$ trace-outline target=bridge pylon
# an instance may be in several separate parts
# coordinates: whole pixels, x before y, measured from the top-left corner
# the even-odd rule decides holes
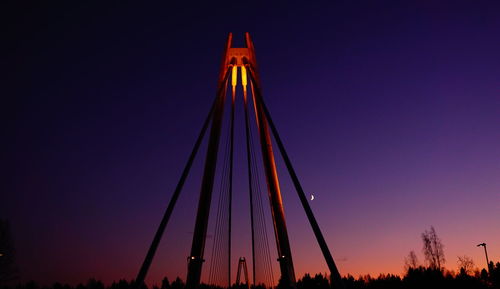
[[[136,284],[142,285],[164,231],[190,170],[206,131],[210,128],[208,143],[204,166],[190,255],[188,257],[188,266],[186,284],[187,289],[197,289],[200,283],[204,259],[204,254],[213,190],[217,167],[218,154],[224,115],[225,103],[227,99],[227,89],[230,85],[232,89],[229,134],[229,154],[227,164],[229,170],[227,186],[228,198],[227,212],[228,216],[227,232],[227,286],[231,286],[231,271],[230,267],[231,253],[231,205],[233,185],[233,149],[235,100],[238,75],[240,75],[244,101],[247,142],[247,151],[252,231],[252,250],[253,280],[255,284],[255,234],[254,230],[253,199],[252,195],[255,189],[250,181],[253,177],[251,167],[256,164],[251,158],[252,153],[249,138],[250,115],[249,102],[253,103],[254,118],[258,132],[260,148],[267,187],[267,193],[269,200],[281,278],[281,284],[287,288],[296,288],[295,274],[279,180],[274,154],[272,136],[276,143],[317,240],[331,273],[332,286],[336,288],[343,288],[340,275],[322,233],[310,207],[306,196],[289,158],[273,121],[264,101],[254,48],[250,35],[246,32],[245,37],[246,48],[232,47],[232,34],[229,34],[225,47],[219,74],[215,99],[176,188],[136,279]],[[240,281],[241,265],[244,269],[246,282],[249,284],[245,258],[240,258],[236,284]],[[248,92],[251,91],[251,99]]]
[[[246,288],[250,288],[250,284],[249,282],[247,265],[245,257],[240,257],[239,259],[236,277],[236,285],[238,286],[240,285],[241,275],[243,272],[245,280],[245,284]]]

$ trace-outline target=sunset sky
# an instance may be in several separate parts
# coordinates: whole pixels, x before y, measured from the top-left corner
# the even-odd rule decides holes
[[[135,278],[215,94],[218,71],[226,37],[232,31],[235,46],[244,46],[244,33],[249,31],[255,44],[264,97],[305,190],[317,197],[310,203],[342,275],[403,273],[404,257],[413,249],[423,264],[421,233],[433,226],[445,246],[446,269],[457,270],[457,256],[469,255],[480,269],[485,267],[484,251],[475,245],[486,241],[490,260],[500,262],[500,1],[350,1],[275,1],[271,4],[235,1],[213,5],[212,1],[152,4],[117,1],[106,5],[73,0],[57,4],[19,4],[1,9],[7,20],[2,65],[6,70],[2,87],[4,146],[1,166],[4,178],[1,188],[0,218],[10,221],[22,281],[33,279],[47,285],[55,281],[77,284],[93,277],[106,281]],[[205,152],[204,145],[170,222],[146,281],[157,285],[164,276],[185,278]],[[296,275],[328,271],[281,159],[277,158]],[[251,259],[243,116],[239,108],[236,117],[233,271],[240,255]],[[271,230],[272,261],[277,255]],[[209,256],[212,240],[208,238],[205,256]]]

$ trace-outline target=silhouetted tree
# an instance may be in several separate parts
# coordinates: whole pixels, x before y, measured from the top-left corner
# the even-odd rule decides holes
[[[440,269],[430,267],[426,268],[421,266],[417,268],[410,268],[404,278],[403,277],[404,288],[413,289],[419,289],[423,288],[432,289],[438,289],[447,288],[444,286],[445,280],[443,273]]]
[[[74,288],[77,289],[86,289],[86,287],[82,284],[81,283],[79,284]]]
[[[17,279],[18,277],[18,272],[17,268],[15,264],[15,251],[13,243],[9,224],[7,220],[0,219],[0,286]]]
[[[498,262],[495,264],[492,263],[494,262],[490,262],[490,279],[494,288],[500,288],[500,262]]]
[[[184,289],[185,285],[183,281],[178,276],[171,284],[171,289]]]
[[[171,288],[170,283],[167,277],[166,277],[162,280],[161,289],[169,289]]]
[[[487,270],[483,268],[480,273],[480,277],[482,280],[487,281],[488,279],[488,272]]]
[[[356,278],[350,275],[342,278],[345,289],[499,289],[500,263],[498,262],[491,266],[491,271],[488,276],[485,269],[483,275],[477,270],[475,275],[467,275],[463,269],[462,273],[456,274],[442,269],[421,266],[414,268],[409,268],[404,277],[390,274],[382,274],[375,278],[367,275]],[[133,282],[128,283],[125,279],[113,283],[109,287],[104,286],[102,282],[91,278],[85,285],[80,284],[74,287],[65,284],[55,283],[51,286],[43,287],[32,281],[25,284],[19,284],[14,287],[0,287],[1,289],[94,289],[98,288],[105,289],[136,289]],[[327,275],[317,274],[313,277],[309,274],[305,274],[302,278],[297,280],[297,289],[330,289]],[[185,289],[185,283],[179,278],[169,284],[168,279],[164,278],[160,287],[165,289],[170,286],[170,288]],[[199,289],[229,289],[218,286],[201,283]],[[265,289],[265,287],[258,285],[250,289]],[[237,289],[236,283],[230,289]],[[158,288],[158,286],[154,286],[150,288]],[[145,289],[149,288],[144,284]]]
[[[38,289],[40,288],[38,284],[34,281],[32,280],[28,282],[27,282],[25,286],[23,287],[26,289]]]
[[[408,255],[405,259],[405,271],[407,271],[411,268],[417,268],[419,265],[419,263],[416,255],[414,251],[410,251]]]
[[[369,278],[369,282],[367,282],[367,284],[366,288],[369,289],[399,289],[403,288],[403,285],[400,277],[395,275],[389,274],[385,275],[381,274],[377,279]]]
[[[97,280],[93,278],[92,278],[87,281],[87,286],[86,284],[87,289],[104,289],[104,284],[100,281]]]
[[[444,250],[443,251],[444,246],[441,241],[437,235],[435,230],[432,225],[430,231],[425,230],[421,235],[423,243],[423,252],[426,260],[430,268],[436,269],[440,270],[445,261]]]
[[[297,282],[297,289],[306,289],[311,288],[326,289],[330,288],[328,279],[327,277],[322,275],[323,274],[316,274],[314,278],[312,278],[309,274],[305,274],[304,277]]]
[[[261,283],[260,284],[254,285],[253,284],[251,288],[254,289],[265,289],[267,288],[265,284]]]
[[[280,278],[278,282],[278,284],[276,288],[277,289],[288,289],[288,287],[286,283],[283,279],[284,278]]]
[[[347,275],[349,276],[341,278],[343,279],[343,284],[344,284],[346,289],[362,289],[366,288],[365,280],[360,278],[356,279],[351,275],[349,274]]]
[[[464,255],[465,256],[460,256],[456,257],[458,258],[457,262],[459,270],[465,274],[466,275],[471,275],[474,270],[474,263],[472,259],[472,258],[469,257]]]

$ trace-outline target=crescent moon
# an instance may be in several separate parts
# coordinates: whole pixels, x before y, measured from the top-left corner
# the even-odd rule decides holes
[[[315,197],[313,196],[315,195],[311,194],[311,199],[309,200],[313,201]]]

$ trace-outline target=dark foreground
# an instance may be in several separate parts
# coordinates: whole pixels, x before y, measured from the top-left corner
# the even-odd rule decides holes
[[[376,278],[369,276],[362,276],[355,278],[349,275],[343,278],[345,289],[445,289],[449,288],[458,289],[466,288],[475,289],[500,289],[500,261],[490,268],[492,269],[489,275],[486,270],[471,272],[466,272],[462,269],[458,274],[435,269],[421,267],[409,269],[404,276],[390,275],[381,275]],[[129,282],[125,280],[114,282],[110,285],[106,286],[100,281],[91,278],[86,284],[80,284],[75,286],[71,286],[66,284],[55,283],[51,286],[41,286],[33,281],[28,282],[24,284],[10,285],[2,285],[0,289],[135,289],[133,282]],[[318,274],[313,277],[307,274],[297,281],[297,289],[326,289],[330,288],[328,280],[324,275]],[[143,286],[143,289],[182,289],[185,287],[183,281],[179,278],[171,282],[166,277],[160,285],[147,286]],[[222,289],[221,287],[213,286],[202,284],[199,289]],[[233,285],[231,289],[243,289],[248,287],[242,285]],[[265,289],[265,286],[260,285],[251,287],[255,289]],[[275,289],[282,289],[282,286],[278,285]]]

